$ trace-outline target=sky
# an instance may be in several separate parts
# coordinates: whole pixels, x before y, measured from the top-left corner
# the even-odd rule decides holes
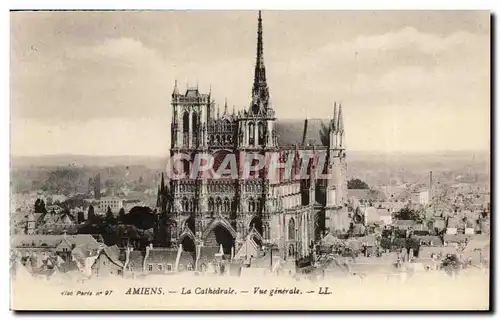
[[[170,96],[176,79],[181,89],[196,85],[206,93],[212,87],[212,95],[222,110],[225,98],[237,110],[249,108],[256,49],[257,11],[165,11],[45,12],[11,12],[11,154],[16,157],[55,154],[121,155],[163,156],[168,154],[170,143]],[[401,151],[426,152],[449,150],[490,150],[490,14],[482,11],[263,11],[264,56],[272,104],[279,118],[328,118],[333,115],[333,101],[342,102],[347,150],[384,152]]]

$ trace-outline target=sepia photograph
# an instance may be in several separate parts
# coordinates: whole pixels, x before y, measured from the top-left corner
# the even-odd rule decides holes
[[[30,310],[264,310],[399,311],[420,310],[491,311],[490,247],[491,217],[491,12],[462,10],[367,11],[325,10],[18,10],[10,12],[10,308],[17,311]]]

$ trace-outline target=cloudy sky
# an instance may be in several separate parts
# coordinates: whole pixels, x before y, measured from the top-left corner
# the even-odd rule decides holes
[[[256,47],[257,12],[246,11],[130,12],[11,12],[11,151],[13,155],[68,154],[126,155],[166,155],[170,144],[170,96],[176,78],[182,87],[199,84],[200,91],[208,91],[210,84],[215,101],[223,106],[225,98],[239,110],[249,105]],[[311,11],[264,11],[263,15],[265,60],[273,105],[280,118],[327,118],[333,113],[333,101],[342,101],[348,150],[385,151],[488,150],[490,126],[490,18],[488,12],[444,11],[387,12]]]

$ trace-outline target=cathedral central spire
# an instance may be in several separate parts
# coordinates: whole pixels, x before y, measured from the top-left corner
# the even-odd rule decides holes
[[[258,72],[265,71],[264,59],[263,54],[263,37],[262,22],[261,11],[259,11],[258,24],[258,29],[257,50],[256,65],[255,70],[256,72],[255,75],[256,80],[260,74],[258,74]],[[262,74],[263,78],[262,80],[266,81],[265,80],[265,74],[266,73]]]
[[[257,46],[257,52],[255,70],[253,87],[252,92],[252,100],[251,111],[255,114],[260,114],[264,113],[268,109],[269,101],[269,92],[267,83],[266,78],[266,74],[264,62],[263,49],[263,33],[261,11],[259,11],[258,23]]]

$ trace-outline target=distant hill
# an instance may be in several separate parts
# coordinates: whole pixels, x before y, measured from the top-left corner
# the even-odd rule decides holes
[[[82,155],[63,155],[27,156],[15,156],[11,157],[11,164],[12,168],[29,166],[40,167],[67,166],[80,167],[101,167],[124,166],[145,166],[152,169],[160,169],[165,168],[167,161],[167,157],[153,156],[104,156]],[[348,163],[359,162],[382,163],[416,163],[421,162],[448,165],[455,162],[466,163],[489,163],[490,159],[490,153],[485,151],[456,151],[428,153],[404,153],[400,152],[388,153],[383,153],[359,151],[351,151],[347,150]]]
[[[144,166],[152,169],[156,169],[160,170],[166,166],[167,161],[167,157],[151,156],[104,156],[82,155],[61,155],[28,156],[13,156],[11,159],[11,168],[32,167],[102,167],[125,166]]]
[[[26,192],[30,190],[44,190],[86,193],[89,188],[89,180],[100,172],[103,188],[128,186],[136,191],[142,191],[148,188],[156,188],[159,181],[161,172],[165,172],[167,159],[160,157],[130,156],[96,156],[74,155],[52,155],[36,157],[13,157],[11,161],[11,181],[14,192]],[[358,178],[373,186],[407,182],[427,185],[429,181],[429,171],[433,171],[433,176],[436,182],[447,183],[466,181],[472,181],[486,183],[490,182],[490,152],[447,152],[425,153],[383,153],[347,151],[347,179]]]

